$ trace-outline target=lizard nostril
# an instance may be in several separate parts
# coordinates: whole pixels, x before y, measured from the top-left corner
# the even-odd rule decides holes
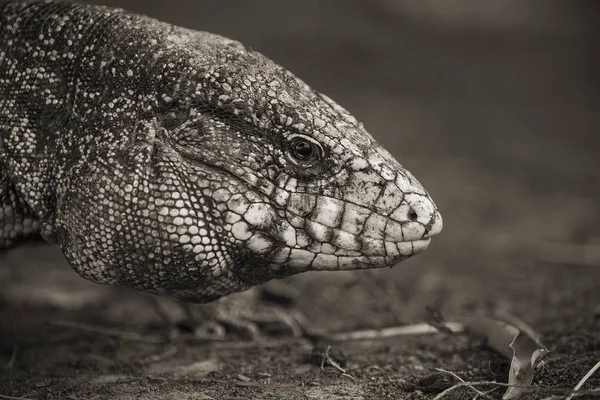
[[[418,216],[415,210],[411,208],[410,208],[408,212],[407,216],[410,221],[414,221],[418,219]]]

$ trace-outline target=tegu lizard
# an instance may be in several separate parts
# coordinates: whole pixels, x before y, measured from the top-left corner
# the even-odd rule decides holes
[[[348,111],[263,55],[225,37],[178,27],[118,9],[53,1],[5,2],[0,3],[0,248],[8,248],[36,235],[60,245],[68,263],[83,277],[99,283],[129,286],[140,290],[203,303],[252,286],[305,271],[362,269],[390,266],[425,250],[442,228],[442,217],[427,191]]]

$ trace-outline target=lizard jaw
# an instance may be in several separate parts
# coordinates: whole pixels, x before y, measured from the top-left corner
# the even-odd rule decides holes
[[[443,223],[438,211],[433,208],[429,222],[407,221],[401,222],[379,214],[369,213],[372,218],[368,218],[361,224],[343,224],[344,218],[337,218],[342,221],[334,227],[325,224],[326,220],[317,221],[318,218],[307,218],[286,210],[287,218],[278,220],[275,213],[268,204],[260,204],[249,210],[244,216],[244,220],[236,223],[232,228],[233,235],[242,242],[247,249],[269,261],[270,270],[295,273],[312,270],[348,270],[392,266],[427,249],[433,237],[441,231]],[[345,209],[350,210],[359,206],[346,204]],[[363,206],[358,211],[366,210]]]
[[[314,253],[309,250],[292,248],[286,247],[279,249],[272,260],[271,268],[278,270],[284,268],[288,268],[296,273],[313,270],[318,271],[347,270],[370,269],[388,267],[393,267],[398,263],[411,257],[425,250],[429,245],[431,240],[429,238],[408,242],[387,242],[391,245],[402,245],[411,249],[410,253],[401,254],[398,252],[386,255],[348,254],[343,251],[337,251],[333,254],[321,253]]]
[[[377,249],[366,248],[359,251],[333,247],[330,243],[325,243],[315,240],[308,247],[288,246],[277,247],[270,252],[271,269],[279,270],[285,268],[295,273],[313,270],[350,270],[374,268],[392,267],[398,263],[426,250],[431,242],[430,238],[418,239],[420,240],[395,242],[389,241],[383,241]],[[253,250],[262,250],[256,247],[258,241],[249,241],[249,247]],[[265,243],[260,243],[263,250]]]

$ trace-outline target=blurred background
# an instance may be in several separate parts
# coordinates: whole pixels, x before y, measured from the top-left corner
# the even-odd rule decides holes
[[[291,279],[302,293],[298,305],[314,324],[333,331],[422,321],[426,304],[438,307],[451,317],[499,307],[510,311],[554,339],[596,330],[600,307],[600,59],[598,52],[600,2],[595,1],[523,0],[285,0],[222,1],[146,0],[93,0],[94,3],[121,7],[189,28],[204,30],[234,38],[271,58],[351,111],[384,146],[426,186],[441,210],[446,225],[441,235],[434,239],[428,251],[390,270],[356,273],[307,273]],[[56,247],[17,248],[0,261],[11,268],[0,269],[0,292],[11,303],[53,309],[39,314],[13,313],[12,317],[63,315],[60,310],[82,311],[98,323],[136,324],[145,319],[131,293],[88,283],[71,271]]]
[[[544,337],[554,357],[554,367],[547,370],[544,381],[572,385],[600,356],[598,338],[600,315],[600,59],[598,52],[600,2],[592,0],[368,0],[269,0],[233,1],[93,0],[98,4],[121,7],[189,28],[204,30],[234,38],[270,57],[351,111],[384,146],[424,184],[438,204],[446,225],[426,252],[391,269],[357,273],[307,273],[290,279],[302,294],[297,305],[314,324],[331,331],[385,326],[423,321],[427,304],[441,309],[449,319],[501,307],[533,325]],[[18,340],[65,337],[64,329],[57,332],[39,321],[57,318],[91,322],[136,331],[156,314],[133,292],[95,285],[78,277],[64,261],[59,249],[53,247],[17,248],[0,261],[11,268],[0,268],[1,306],[0,336],[5,347]],[[77,345],[55,346],[23,354],[22,359],[32,373],[6,384],[13,389],[30,385],[33,391],[43,391],[46,374],[77,376],[84,371],[135,371],[141,349],[105,343],[83,335]],[[372,390],[397,392],[398,378],[449,359],[461,370],[464,361],[447,340],[417,345],[404,339],[386,344],[347,347],[359,365],[385,365],[384,369],[363,371],[378,386]],[[277,380],[281,371],[293,371],[299,377],[319,373],[302,367],[293,347],[289,357],[281,357],[280,349],[250,353],[258,369],[272,368]],[[219,376],[235,376],[252,362],[233,353]],[[110,380],[63,384],[84,387],[76,398],[90,398]],[[581,370],[571,375],[552,368],[577,362]],[[197,361],[204,348],[187,348],[188,356]],[[487,356],[474,363],[487,373]],[[581,354],[590,354],[594,360],[581,364]],[[110,386],[117,391],[129,389],[128,385]],[[236,388],[218,387],[234,396]],[[121,367],[109,363],[119,358]],[[109,399],[107,391],[96,395]],[[451,346],[445,354],[441,346]]]
[[[445,229],[426,252],[392,270],[376,271],[368,279],[384,282],[393,298],[382,302],[365,283],[362,274],[307,274],[297,278],[298,284],[311,294],[314,321],[327,320],[342,297],[345,309],[337,311],[340,327],[354,324],[379,325],[419,318],[424,304],[437,303],[456,313],[492,302],[529,314],[532,320],[560,318],[560,314],[544,312],[540,305],[549,303],[565,307],[598,305],[600,252],[599,91],[598,24],[599,5],[596,1],[522,0],[483,1],[479,0],[376,0],[219,1],[97,0],[97,4],[121,7],[189,28],[214,32],[240,41],[270,57],[351,111],[429,190],[444,215]],[[14,266],[11,279],[2,281],[17,298],[32,299],[31,291],[43,293],[42,287],[63,297],[65,282],[93,293],[101,289],[80,279],[68,268],[57,248],[16,249],[5,261]],[[389,302],[402,305],[388,313]],[[29,282],[32,275],[45,283]],[[382,309],[380,313],[369,314],[367,310]],[[356,302],[358,307],[348,307],[347,301]]]

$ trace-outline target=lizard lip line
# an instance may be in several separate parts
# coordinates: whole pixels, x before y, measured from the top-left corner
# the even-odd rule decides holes
[[[396,244],[405,243],[411,243],[412,247],[412,253],[415,254],[419,253],[426,249],[427,249],[431,242],[431,238],[423,238],[425,239],[411,240],[407,241],[391,242]]]
[[[393,243],[412,243],[414,244],[419,243],[419,244],[423,243],[427,243],[431,242],[431,238],[422,238],[424,239],[406,240],[400,240],[394,241],[384,240],[384,242]]]

